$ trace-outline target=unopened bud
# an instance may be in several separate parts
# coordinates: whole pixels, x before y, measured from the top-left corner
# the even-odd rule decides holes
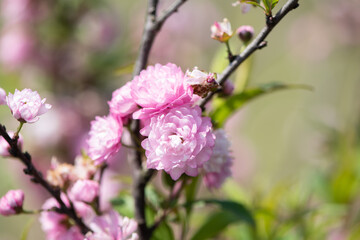
[[[22,190],[11,190],[7,192],[5,196],[3,196],[0,200],[0,214],[4,216],[8,216],[17,214],[22,212],[23,208],[24,194]]]
[[[224,21],[222,22],[215,22],[211,27],[211,38],[212,38],[221,42],[226,42],[232,37],[233,33],[230,22],[226,18],[222,20]]]
[[[229,96],[233,94],[234,90],[234,88],[235,88],[233,83],[229,80],[228,80],[224,83],[223,88],[223,93],[227,96]]]
[[[236,32],[240,39],[245,43],[249,42],[253,37],[254,35],[254,30],[252,26],[247,25],[243,25],[238,28]]]

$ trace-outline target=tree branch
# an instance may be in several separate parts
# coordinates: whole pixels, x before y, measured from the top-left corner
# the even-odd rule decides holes
[[[234,71],[238,68],[241,63],[245,60],[253,53],[257,50],[264,47],[264,41],[268,35],[273,29],[282,19],[288,13],[299,6],[298,1],[300,0],[288,0],[286,4],[282,7],[272,19],[271,21],[267,21],[267,24],[258,35],[245,49],[241,54],[237,55],[234,59],[226,68],[220,75],[218,79],[219,84],[222,85]],[[200,106],[204,111],[206,103],[208,103],[217,92],[211,92],[200,104]]]
[[[14,157],[18,158],[26,167],[24,170],[24,173],[32,177],[31,181],[37,184],[39,184],[47,190],[56,200],[60,206],[60,207],[58,212],[66,215],[75,221],[76,224],[84,235],[88,232],[91,231],[77,215],[74,208],[72,206],[67,207],[61,198],[61,193],[59,188],[54,188],[46,181],[44,179],[41,172],[36,169],[32,162],[30,154],[27,152],[23,152],[19,149],[16,136],[13,140],[10,136],[9,136],[4,125],[0,124],[0,135],[7,141],[10,146],[9,153]]]
[[[185,0],[181,0],[175,1],[157,20],[157,12],[158,0],[148,0],[148,4],[146,20],[141,41],[138,58],[136,60],[133,72],[133,76],[140,75],[141,70],[145,69],[154,40],[166,20],[175,12],[176,12],[181,5],[187,1]],[[135,219],[138,224],[138,232],[140,240],[149,240],[153,231],[146,225],[145,210],[145,187],[150,180],[155,170],[145,170],[142,166],[142,151],[131,150],[131,155],[129,160],[133,167],[134,182],[133,185],[133,194],[135,205]],[[139,140],[141,136],[139,132],[140,128],[140,120],[133,120],[131,127],[132,137],[132,142],[135,148],[140,149],[141,147]]]

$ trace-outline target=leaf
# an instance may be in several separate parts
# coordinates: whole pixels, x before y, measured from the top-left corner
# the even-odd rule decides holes
[[[237,202],[226,200],[209,199],[205,200],[199,200],[207,204],[215,204],[219,206],[223,211],[227,211],[235,215],[238,220],[243,221],[249,224],[250,225],[255,227],[256,224],[251,212],[242,204]]]
[[[119,215],[125,216],[130,218],[134,218],[134,201],[131,195],[127,193],[124,192],[120,193],[118,197],[110,201],[115,210],[121,214]]]
[[[200,177],[199,176],[197,177],[192,178],[192,180],[190,184],[186,186],[185,191],[186,202],[190,203],[194,201],[195,199],[199,184],[198,185]],[[186,210],[187,214],[191,213],[192,205],[187,205],[185,206]]]
[[[20,240],[26,240],[28,236],[29,232],[30,231],[32,226],[33,226],[35,218],[31,218],[26,224],[21,234]]]
[[[249,0],[247,1],[243,1],[243,3],[250,4],[261,8],[264,9],[259,3],[254,1]]]
[[[120,76],[128,74],[131,74],[133,70],[135,64],[133,63],[131,64],[130,64],[120,67],[115,70],[115,76]]]
[[[249,89],[237,94],[235,94],[226,99],[215,99],[214,104],[214,110],[210,114],[210,116],[214,122],[215,127],[223,127],[227,119],[234,113],[241,108],[244,104],[253,99],[262,95],[273,92],[278,90],[291,89],[306,89],[310,90],[312,88],[307,85],[293,84],[273,83],[269,83],[258,87]]]
[[[276,8],[274,7],[278,4],[279,0],[272,0],[271,7],[271,9]]]
[[[169,188],[170,188],[174,187],[175,183],[177,182],[173,180],[169,174],[164,171],[162,173],[162,182],[164,185],[165,186]]]
[[[174,240],[174,234],[171,227],[165,222],[162,222],[156,229],[153,234],[152,238],[150,239],[155,240]]]

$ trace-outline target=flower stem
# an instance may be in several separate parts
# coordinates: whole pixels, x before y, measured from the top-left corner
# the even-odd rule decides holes
[[[24,124],[24,122],[20,122],[19,126],[16,132],[15,133],[13,138],[16,140],[19,138],[19,134]]]

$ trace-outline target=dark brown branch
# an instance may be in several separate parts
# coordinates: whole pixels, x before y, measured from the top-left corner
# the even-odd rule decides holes
[[[155,38],[166,20],[174,13],[178,10],[179,7],[188,0],[177,0],[166,10],[157,18],[156,14],[157,10],[158,0],[148,0],[148,6],[147,15],[140,46],[139,53],[137,60],[134,67],[133,76],[135,76],[139,74],[141,70],[142,70],[146,67],[151,49]]]
[[[219,84],[222,85],[228,78],[239,66],[243,62],[253,53],[257,50],[263,48],[266,44],[265,40],[268,35],[273,29],[282,19],[285,15],[291,11],[299,6],[298,1],[300,0],[288,0],[286,4],[282,7],[272,19],[271,21],[267,21],[267,24],[258,35],[246,48],[240,55],[237,55],[234,59],[220,75],[218,79]],[[206,103],[208,103],[216,93],[213,92],[200,102],[200,106],[204,111]]]
[[[175,12],[176,12],[181,5],[187,1],[185,0],[176,0],[167,10],[163,12],[159,18],[157,18],[157,10],[158,0],[148,0],[148,4],[146,20],[144,28],[138,56],[134,67],[133,76],[138,75],[146,67],[151,49],[154,42],[155,38],[166,20]],[[142,164],[142,152],[133,150],[129,160],[133,167],[133,175],[134,179],[133,186],[133,194],[135,205],[135,219],[138,224],[138,232],[140,240],[149,240],[152,234],[152,230],[146,225],[145,210],[145,187],[150,180],[154,172],[153,170],[144,170]],[[136,150],[141,148],[139,143],[140,135],[139,131],[140,129],[140,120],[133,120],[131,128],[132,133],[132,142]]]
[[[9,153],[14,157],[18,158],[26,167],[24,170],[24,173],[32,177],[32,182],[39,184],[43,187],[50,193],[52,197],[54,197],[60,206],[58,210],[59,213],[65,214],[69,217],[74,220],[76,224],[81,230],[84,235],[91,230],[83,223],[82,219],[78,217],[73,206],[67,207],[61,198],[61,192],[59,188],[54,188],[46,181],[44,179],[41,172],[36,169],[32,162],[30,154],[27,152],[22,152],[18,146],[17,139],[12,139],[8,134],[5,127],[0,123],[0,135],[8,142],[10,146]]]

